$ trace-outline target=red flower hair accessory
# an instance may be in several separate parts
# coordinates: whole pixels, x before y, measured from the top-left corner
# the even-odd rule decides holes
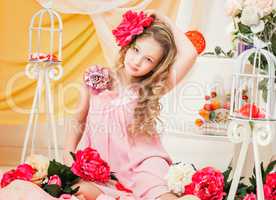
[[[139,35],[143,32],[145,28],[150,26],[154,19],[153,17],[148,16],[142,11],[139,13],[129,10],[123,15],[123,19],[121,23],[113,30],[112,31],[113,34],[116,38],[116,42],[117,42],[119,46],[123,47],[127,45],[133,40],[134,36]]]

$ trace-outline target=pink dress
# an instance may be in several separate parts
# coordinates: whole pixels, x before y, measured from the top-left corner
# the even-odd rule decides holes
[[[106,194],[104,198],[99,197],[98,199],[104,199],[108,196],[115,198],[119,197],[124,200],[151,200],[155,199],[162,194],[169,192],[166,182],[164,178],[169,168],[171,161],[168,155],[164,149],[157,134],[149,139],[143,136],[137,136],[131,141],[127,131],[127,126],[132,121],[134,108],[136,104],[137,96],[135,89],[124,89],[126,90],[116,91],[105,90],[98,94],[91,96],[89,112],[87,118],[87,124],[82,138],[77,149],[83,149],[88,146],[96,149],[104,160],[109,163],[111,170],[123,185],[134,192],[132,194],[121,192],[112,187],[98,184],[98,187]]]
[[[93,94],[90,99],[90,103],[85,130],[77,148],[82,150],[86,147],[91,147],[97,150],[103,159],[108,162],[111,170],[115,175],[123,186],[131,190],[132,193],[117,190],[112,184],[96,184],[103,193],[96,200],[151,200],[158,199],[159,195],[169,192],[166,182],[164,178],[169,168],[171,161],[167,153],[164,149],[160,141],[158,134],[150,138],[139,135],[132,140],[130,138],[127,131],[127,126],[132,121],[134,108],[136,104],[137,96],[135,89],[124,89],[126,90],[115,91],[105,90],[98,94]],[[32,188],[30,182],[24,185],[24,181],[17,183],[21,188],[21,194],[25,192],[29,194],[32,189],[33,191],[32,199],[37,199],[41,196],[46,200],[52,200],[57,198],[51,197],[38,187],[36,186]],[[0,190],[0,200],[5,199],[14,200],[18,198],[11,198],[7,196],[8,192],[8,185],[6,191]]]

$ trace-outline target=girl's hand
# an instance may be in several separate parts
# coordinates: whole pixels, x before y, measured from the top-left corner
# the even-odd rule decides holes
[[[93,182],[86,181],[80,180],[76,185],[75,183],[74,188],[79,186],[79,189],[76,195],[80,200],[84,199],[85,200],[92,200],[96,199],[99,195],[103,193]]]
[[[70,167],[73,163],[73,159],[69,152],[65,152],[63,156],[63,161],[65,165]]]
[[[184,196],[177,199],[178,200],[201,200],[199,198],[193,195],[186,195]]]
[[[150,9],[148,10],[146,10],[145,13],[150,16],[152,16],[160,20],[161,21],[162,21],[168,25],[171,26],[173,25],[173,23],[171,19],[165,15],[156,10]]]

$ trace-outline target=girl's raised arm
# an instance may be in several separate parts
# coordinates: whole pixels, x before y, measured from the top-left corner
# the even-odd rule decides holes
[[[174,62],[170,69],[168,80],[168,83],[166,93],[170,90],[175,86],[182,80],[193,65],[195,62],[198,55],[197,51],[193,44],[190,40],[173,22],[170,18],[153,10],[147,10],[146,13],[153,16],[166,23],[171,29],[174,36],[176,46],[177,50],[177,54]]]
[[[171,67],[170,70],[168,79],[168,83],[167,92],[173,88],[184,78],[187,73],[191,68],[195,62],[198,55],[196,49],[188,37],[182,32],[174,25],[172,24],[171,26],[174,36],[177,49],[177,53],[175,61]]]

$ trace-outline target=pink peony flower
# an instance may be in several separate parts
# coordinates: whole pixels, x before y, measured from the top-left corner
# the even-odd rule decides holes
[[[226,6],[226,12],[228,16],[230,16],[234,17],[240,13],[242,9],[243,4],[243,0],[228,0]]]
[[[105,183],[106,182],[110,179],[110,168],[107,163],[103,160],[101,158],[99,154],[96,150],[89,147],[85,149],[77,151],[75,155],[75,160],[71,167],[72,172],[83,179],[87,181],[92,181]]]
[[[108,69],[106,68],[100,67],[96,65],[96,66],[93,67],[88,69],[85,73],[84,76],[84,81],[85,83],[92,91],[93,92],[97,94],[102,91],[106,89],[110,89],[111,87],[111,77]]]
[[[60,177],[58,175],[54,175],[50,177],[48,181],[48,183],[49,185],[54,184],[59,186],[63,185],[62,184]]]
[[[35,172],[35,171],[30,165],[26,164],[22,164],[18,166],[17,167],[15,170],[13,169],[3,174],[1,181],[1,187],[4,187],[11,183],[13,181],[17,179],[21,180],[30,181],[31,181],[32,178]]]
[[[223,174],[219,171],[216,170],[211,167],[206,167],[201,170],[197,171],[193,176],[192,179],[192,183],[186,186],[185,187],[185,193],[183,194],[191,194],[196,196],[202,200],[211,200],[209,199],[216,200],[222,200],[224,195],[225,195],[224,190],[224,178]]]
[[[122,47],[128,45],[132,40],[135,35],[137,35],[141,34],[144,30],[144,28],[149,27],[153,21],[154,19],[151,17],[144,14],[144,12],[137,13],[130,10],[123,15],[123,19],[121,23],[113,30],[112,31],[113,34],[116,38],[118,45]]]
[[[276,172],[272,172],[274,173],[271,173],[266,176],[266,180],[263,188],[264,190],[264,195],[266,200],[276,200]]]
[[[251,192],[250,194],[246,194],[246,196],[242,199],[245,200],[257,200],[257,199],[255,194]]]

